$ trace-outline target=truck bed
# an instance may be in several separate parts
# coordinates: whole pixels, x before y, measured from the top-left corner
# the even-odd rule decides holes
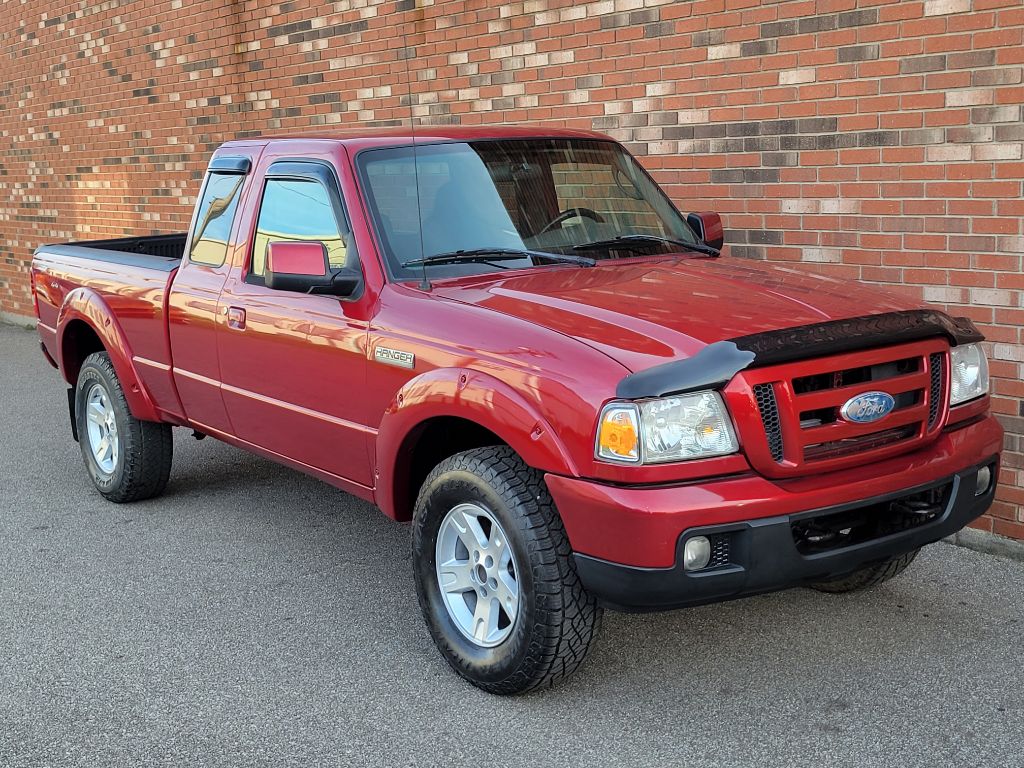
[[[187,233],[76,242],[40,246],[35,252],[32,267],[32,278],[38,303],[39,331],[48,355],[54,360],[58,359],[57,329],[61,321],[62,307],[70,306],[87,315],[105,307],[111,314],[105,319],[120,329],[125,352],[146,384],[166,398],[171,389],[166,382],[171,361],[165,325],[166,307],[169,285],[182,260]],[[76,377],[77,370],[64,371]]]
[[[183,256],[187,233],[171,234],[88,241],[76,241],[60,244],[42,246],[40,250],[44,250],[49,255],[74,257],[130,266],[136,266],[163,271],[170,271],[178,267]]]

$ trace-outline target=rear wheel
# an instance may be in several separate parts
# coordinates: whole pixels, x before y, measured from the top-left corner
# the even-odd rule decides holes
[[[820,582],[809,585],[814,589],[822,592],[833,593],[847,593],[860,591],[876,586],[901,574],[913,561],[920,550],[916,549],[901,556],[887,560],[860,570],[839,579]]]
[[[171,469],[173,445],[171,425],[137,420],[132,416],[120,383],[107,352],[90,354],[82,365],[76,388],[75,413],[81,451],[88,471],[98,491],[108,500],[120,503],[140,500],[160,495],[166,486]]]
[[[602,613],[594,598],[585,591],[577,575],[564,528],[540,474],[526,466],[510,448],[503,446],[471,450],[446,459],[431,472],[418,495],[413,524],[414,571],[419,602],[433,640],[451,667],[473,684],[491,693],[513,694],[551,685],[573,673],[585,658],[599,630]]]

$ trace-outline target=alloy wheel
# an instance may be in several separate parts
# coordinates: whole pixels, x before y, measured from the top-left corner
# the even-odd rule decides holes
[[[520,594],[517,565],[507,537],[497,519],[484,507],[475,503],[463,503],[452,508],[442,520],[437,536],[435,566],[437,579],[448,614],[461,633],[476,645],[483,647],[494,647],[506,640],[513,630],[519,611]]]

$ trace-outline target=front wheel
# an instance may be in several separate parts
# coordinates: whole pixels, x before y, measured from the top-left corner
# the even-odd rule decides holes
[[[595,599],[584,590],[575,569],[572,554],[562,523],[540,474],[526,466],[510,448],[502,446],[471,450],[446,459],[429,474],[418,496],[413,523],[414,571],[419,602],[433,640],[451,667],[475,686],[495,694],[515,694],[553,684],[571,675],[585,659],[598,633],[602,612]]]
[[[97,490],[108,500],[120,503],[147,499],[161,494],[168,481],[172,460],[172,428],[167,424],[141,421],[132,416],[118,378],[107,352],[90,354],[84,362],[79,374],[75,396],[75,415],[81,450],[86,467]]]

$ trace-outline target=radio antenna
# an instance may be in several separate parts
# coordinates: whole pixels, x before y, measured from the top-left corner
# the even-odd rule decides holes
[[[412,149],[416,198],[417,225],[419,238],[420,252],[421,280],[419,286],[421,290],[428,291],[432,288],[427,276],[427,265],[425,261],[425,251],[423,235],[423,224],[420,187],[418,168],[417,140],[415,126],[416,119],[414,112],[411,68],[409,63],[412,56],[412,51],[409,47],[406,26],[406,22],[403,18],[402,29],[403,49],[402,54],[404,58],[407,83],[407,95],[410,119],[410,131],[412,138]],[[413,11],[415,14],[415,2]]]

